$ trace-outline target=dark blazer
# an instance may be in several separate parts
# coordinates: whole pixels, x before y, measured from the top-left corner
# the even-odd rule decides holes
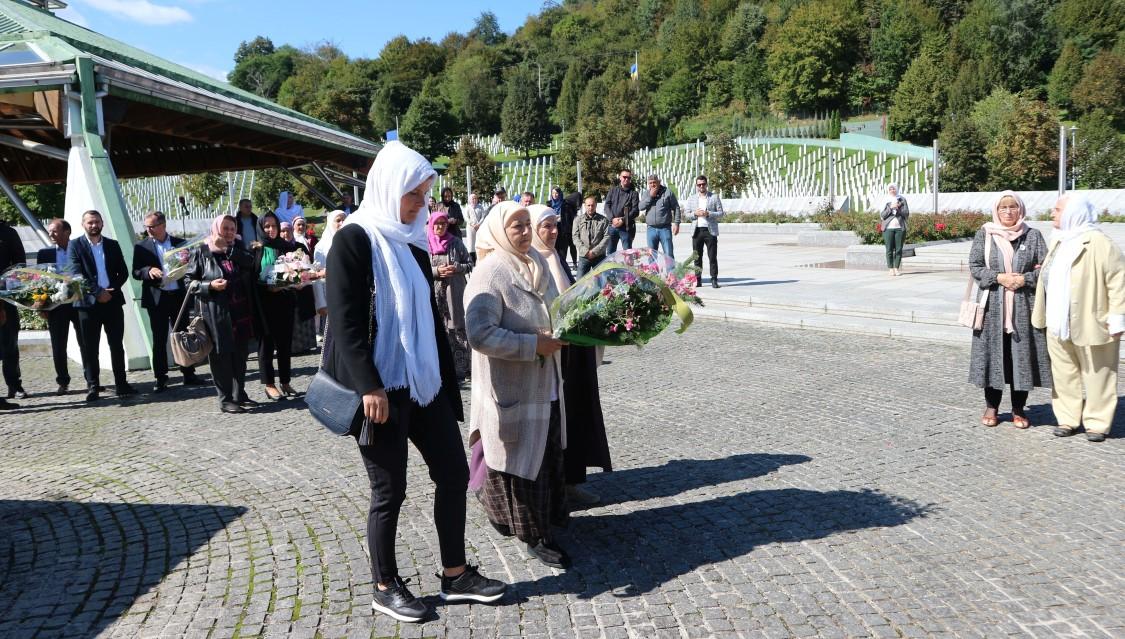
[[[14,265],[26,263],[26,256],[22,241],[16,229],[5,222],[0,221],[0,272]]]
[[[373,346],[368,337],[378,331],[371,310],[373,281],[371,245],[367,233],[358,225],[347,225],[336,233],[328,259],[327,271],[346,275],[327,278],[326,287],[332,342],[331,357],[326,357],[323,366],[326,372],[343,385],[362,395],[384,387],[373,360]],[[443,391],[446,395],[457,419],[464,422],[464,412],[444,323],[437,307],[434,295],[429,253],[412,246],[411,251],[429,284],[431,304]]]
[[[58,247],[50,247],[37,250],[36,264],[55,264],[56,262]]]
[[[71,240],[68,246],[68,259],[71,271],[76,275],[84,276],[91,293],[73,304],[75,308],[89,308],[97,304],[96,298],[103,290],[98,284],[97,268],[91,244],[84,234]],[[126,303],[123,288],[129,277],[129,272],[120,247],[117,241],[103,236],[106,272],[112,289],[109,305],[122,306]]]
[[[154,267],[163,268],[156,246],[155,240],[150,237],[135,245],[132,263],[132,277],[142,282],[141,306],[146,309],[157,309],[163,292],[162,287],[163,279],[151,279],[149,270]],[[173,249],[186,243],[185,239],[169,235]],[[182,277],[179,282],[182,288],[184,283]]]

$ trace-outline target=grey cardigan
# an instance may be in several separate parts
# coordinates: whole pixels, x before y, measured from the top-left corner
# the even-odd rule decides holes
[[[514,258],[502,253],[495,253],[479,261],[472,274],[465,295],[467,337],[472,350],[470,443],[481,438],[486,465],[491,469],[531,480],[537,477],[544,459],[551,413],[551,390],[556,387],[564,424],[565,406],[560,353],[542,361],[536,353],[537,336],[541,326],[550,326],[549,305],[559,294],[549,273],[549,288],[544,298],[533,292],[516,270]],[[565,428],[561,446],[566,447]]]
[[[705,219],[710,233],[714,236],[719,235],[719,220],[724,214],[720,197],[712,192],[707,192],[706,210],[708,215]],[[697,219],[698,201],[699,194],[695,192],[685,198],[680,202],[684,210],[683,217],[685,224],[690,224],[695,228]]]

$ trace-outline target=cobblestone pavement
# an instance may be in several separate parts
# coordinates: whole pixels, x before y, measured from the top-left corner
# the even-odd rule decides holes
[[[1125,484],[1125,423],[1103,444],[1053,437],[1042,424],[1028,431],[974,426],[983,404],[978,391],[965,383],[968,348],[703,321],[682,336],[664,335],[644,350],[611,349],[601,384],[616,472],[592,476],[589,487],[606,498],[606,504],[577,513],[562,541],[577,561],[568,573],[528,561],[519,543],[494,534],[474,502],[469,504],[469,560],[514,585],[500,605],[442,605],[436,597],[437,544],[430,513],[432,486],[414,452],[407,505],[399,534],[400,564],[413,589],[435,603],[437,616],[423,625],[400,624],[369,612],[371,584],[365,549],[366,478],[353,442],[324,433],[291,404],[272,404],[248,416],[222,416],[210,390],[176,388],[164,395],[84,407],[80,395],[46,396],[52,376],[47,358],[24,358],[26,387],[39,395],[0,415],[0,637],[441,637],[752,637],[1125,636],[1125,509],[1120,491]],[[1030,396],[1036,423],[1051,422],[1046,391]],[[314,356],[297,361],[298,387],[313,372]],[[147,390],[147,373],[130,377]]]

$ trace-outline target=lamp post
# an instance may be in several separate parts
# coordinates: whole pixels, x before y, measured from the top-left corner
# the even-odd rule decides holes
[[[1075,144],[1077,127],[1072,125],[1070,128],[1071,139],[1070,144],[1071,163],[1070,167],[1071,173],[1071,190],[1076,190],[1076,177],[1077,173],[1076,166],[1076,142]]]

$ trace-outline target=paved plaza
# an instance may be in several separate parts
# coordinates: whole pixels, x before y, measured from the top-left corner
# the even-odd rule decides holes
[[[354,442],[323,433],[294,402],[272,404],[246,416],[222,416],[209,389],[175,387],[167,394],[85,407],[79,394],[49,397],[50,360],[38,355],[24,358],[26,386],[36,396],[0,416],[0,637],[636,637],[875,637],[1125,637],[1125,516],[1120,489],[1125,483],[1125,424],[1101,445],[1051,436],[1047,391],[1031,394],[1032,430],[975,427],[983,401],[966,379],[967,347],[701,319],[686,335],[665,334],[644,349],[611,349],[600,373],[615,472],[591,477],[590,488],[607,498],[605,504],[575,513],[562,541],[577,563],[565,573],[528,560],[521,543],[497,535],[471,500],[467,533],[470,561],[513,585],[500,605],[442,605],[436,595],[437,545],[431,518],[432,486],[413,452],[408,499],[399,533],[399,563],[412,588],[436,605],[436,618],[422,625],[399,624],[369,611],[371,583],[364,542],[367,483]],[[299,387],[315,369],[314,355],[296,362]],[[147,373],[130,377],[148,390]]]

